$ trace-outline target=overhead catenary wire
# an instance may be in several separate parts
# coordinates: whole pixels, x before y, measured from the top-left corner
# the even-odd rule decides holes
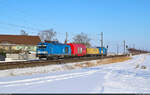
[[[0,22],[0,24],[2,24],[14,27],[22,28],[32,30],[37,31],[41,31],[41,29],[30,27],[22,25],[13,24],[4,22]]]
[[[4,22],[0,21],[0,24],[5,26],[9,26],[13,27],[18,28],[21,30],[22,29],[26,29],[30,31],[33,31],[29,33],[38,33],[38,32],[43,30],[44,29],[35,28],[22,25],[20,25],[9,23]],[[97,35],[98,34],[91,33],[87,33],[87,34],[91,40],[91,43],[96,46],[98,46],[98,44],[100,40],[96,37]],[[80,34],[80,32],[68,32],[69,34],[68,41],[71,42],[73,41],[73,37],[78,34]],[[64,39],[63,42],[65,39],[65,31],[64,33],[60,32],[57,32],[57,33],[59,37],[58,38]],[[116,42],[118,43],[118,41],[109,41],[107,42],[104,41],[106,44],[110,46],[110,43],[112,47],[113,43],[115,47],[116,46]],[[0,25],[1,28],[0,29],[8,29],[5,27],[2,28]],[[63,34],[64,36],[64,38],[60,38],[62,37]]]
[[[23,25],[19,25],[5,22],[0,21],[0,25],[13,27],[13,28],[17,28],[21,30],[24,29],[29,31],[26,31],[30,34],[35,34],[36,32],[36,36],[40,31],[46,30],[48,29],[41,29],[33,27],[31,27]],[[0,27],[1,29],[1,26]]]

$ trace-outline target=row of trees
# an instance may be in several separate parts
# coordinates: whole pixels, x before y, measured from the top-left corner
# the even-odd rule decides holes
[[[57,40],[58,41],[56,37],[56,33],[57,35],[56,31],[52,30],[54,29],[50,29],[48,30],[40,31],[38,34],[39,38],[40,36],[41,41],[46,41],[44,40],[48,41],[52,41]],[[91,39],[86,35],[88,34],[82,33],[78,34],[73,37],[73,43],[80,43],[84,44],[88,47],[90,47],[91,46],[90,41]],[[21,30],[21,35],[28,35],[28,33],[27,33],[23,30]]]
[[[91,39],[86,35],[88,34],[81,33],[73,37],[73,42],[76,43],[81,43],[87,46],[88,47],[90,47],[91,46],[90,41]]]

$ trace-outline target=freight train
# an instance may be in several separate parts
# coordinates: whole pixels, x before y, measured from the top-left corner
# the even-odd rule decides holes
[[[102,47],[90,48],[85,48],[87,47],[83,44],[73,43],[63,44],[56,41],[45,41],[47,42],[42,42],[38,43],[36,52],[36,56],[40,58],[41,60],[41,58],[54,59],[69,57],[75,57],[90,56],[102,56],[100,55],[106,56],[107,54],[107,48],[103,47],[102,49]]]

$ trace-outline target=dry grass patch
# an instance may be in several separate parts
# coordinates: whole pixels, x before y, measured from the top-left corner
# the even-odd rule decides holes
[[[114,63],[121,62],[131,59],[131,57],[120,57],[116,58],[112,58],[108,61],[111,63]]]
[[[103,64],[109,64],[114,63],[121,62],[131,59],[131,57],[117,57],[115,58],[110,58],[107,60],[98,61],[98,63],[97,61],[98,65]]]
[[[147,69],[147,67],[145,66],[141,66],[141,69]]]
[[[74,69],[74,67],[72,66],[65,65],[64,67],[67,69],[72,70],[70,69]]]
[[[83,65],[85,64],[75,64],[76,67],[81,67],[81,68],[86,66]]]
[[[92,62],[86,62],[85,65],[86,63],[87,67],[91,67],[96,65]]]
[[[76,64],[73,66],[82,68],[87,67],[91,67],[100,65],[105,64],[109,64],[114,63],[121,62],[131,59],[131,57],[117,57],[113,58],[105,59],[101,60],[97,60],[97,62],[96,63],[92,62],[86,62],[82,64]]]
[[[76,67],[82,67],[80,68],[87,67],[91,67],[96,65],[92,62],[86,62],[82,64],[75,64]]]

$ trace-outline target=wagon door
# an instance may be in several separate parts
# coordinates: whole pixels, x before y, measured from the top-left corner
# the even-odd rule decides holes
[[[68,54],[69,50],[69,48],[67,47],[65,47],[65,54]]]

